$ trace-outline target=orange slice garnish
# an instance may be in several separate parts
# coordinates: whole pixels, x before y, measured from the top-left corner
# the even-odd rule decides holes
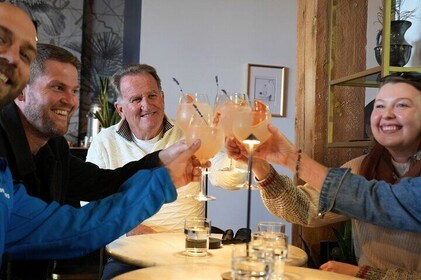
[[[195,100],[193,96],[189,94],[185,94],[184,97],[186,101],[186,103],[194,103]]]
[[[219,123],[221,117],[221,113],[219,112],[215,112],[212,122],[212,126],[211,124],[212,127],[217,127],[217,126]]]
[[[254,111],[263,111],[265,112],[269,110],[268,106],[264,103],[262,101],[258,100],[255,99],[254,102]]]

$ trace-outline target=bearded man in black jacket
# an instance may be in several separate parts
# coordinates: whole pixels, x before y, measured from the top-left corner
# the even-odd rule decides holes
[[[62,204],[80,205],[80,201],[90,201],[103,198],[116,192],[123,182],[140,169],[149,169],[159,166],[164,162],[168,151],[160,151],[150,154],[138,161],[132,162],[120,168],[113,170],[104,170],[91,163],[84,162],[70,153],[69,147],[64,135],[67,131],[70,118],[78,106],[77,94],[79,90],[78,73],[80,62],[69,52],[59,47],[46,44],[38,44],[38,54],[30,68],[30,81],[19,96],[12,102],[3,108],[0,114],[0,156],[7,158],[14,180],[22,182],[30,195],[38,197],[47,202],[56,201]],[[7,262],[6,258],[2,268],[7,270],[12,279],[46,279],[52,263],[39,261]]]

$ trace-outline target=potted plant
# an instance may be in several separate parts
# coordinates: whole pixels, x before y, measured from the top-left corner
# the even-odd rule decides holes
[[[416,9],[408,10],[402,10],[404,0],[391,0],[391,19],[390,46],[390,66],[397,66],[401,67],[407,64],[410,58],[412,46],[405,40],[405,34],[412,24],[408,19],[414,18]],[[382,61],[382,40],[383,28],[377,33],[376,42],[376,47],[374,48],[377,62],[381,65]],[[377,20],[380,24],[384,25],[384,14],[385,10],[383,6],[380,6],[377,15]]]
[[[101,90],[98,98],[99,102],[100,109],[94,112],[94,117],[99,121],[101,128],[105,128],[115,124],[119,122],[120,118],[119,114],[118,114],[117,110],[113,109],[113,104],[110,104],[109,99],[108,93],[109,81],[108,77],[100,78]]]

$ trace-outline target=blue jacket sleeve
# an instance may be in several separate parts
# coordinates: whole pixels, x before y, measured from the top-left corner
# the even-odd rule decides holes
[[[381,226],[415,232],[421,232],[421,177],[409,178],[402,178],[399,183],[392,185],[383,181],[379,181],[373,180],[369,181],[363,177],[350,173],[349,169],[334,168],[329,170],[320,194],[319,209],[319,216],[329,211],[337,212],[359,220]]]
[[[154,170],[141,170],[136,173],[121,186],[120,192],[101,200],[92,202],[81,208],[73,208],[69,206],[61,206],[56,203],[47,204],[38,199],[28,196],[22,185],[15,185],[14,202],[6,235],[5,252],[13,259],[52,259],[69,258],[84,255],[107,244],[133,228],[144,220],[157,212],[163,204],[174,201],[177,196],[176,190],[165,168],[159,168]]]

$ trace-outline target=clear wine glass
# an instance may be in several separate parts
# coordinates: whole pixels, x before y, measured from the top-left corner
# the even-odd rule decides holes
[[[236,138],[240,141],[247,145],[251,144],[258,145],[263,143],[270,137],[270,133],[266,127],[271,123],[271,114],[268,106],[260,101],[255,101],[251,112],[247,111],[238,111],[235,115],[235,120],[233,123],[233,132]]]
[[[219,121],[218,125],[222,128],[226,137],[230,137],[233,136],[233,123],[234,119],[233,116],[238,112],[244,111],[245,112],[250,112],[251,109],[247,95],[243,93],[232,93],[228,94],[226,91],[222,90],[216,97],[215,104],[215,114],[219,114]],[[221,168],[217,171],[234,171],[233,161],[231,158],[229,166]]]
[[[253,154],[254,151],[257,146],[263,143],[270,137],[270,133],[267,127],[271,122],[271,114],[268,106],[261,101],[255,100],[253,105],[252,111],[237,111],[235,114],[234,121],[232,126],[232,130],[234,135],[239,141],[243,143],[248,147],[249,155],[248,167],[249,177],[249,186],[251,187],[251,166]]]
[[[196,106],[192,115],[189,125],[185,132],[186,142],[189,146],[197,139],[201,139],[201,145],[199,149],[195,154],[195,155],[200,161],[203,166],[209,159],[213,157],[220,151],[224,144],[224,134],[222,129],[215,124],[212,113],[211,111],[202,111],[200,107]],[[207,195],[204,190],[207,171],[206,168],[202,168],[202,175],[199,194],[194,197],[196,199],[200,201],[205,201],[214,200],[215,197]],[[207,106],[202,108],[208,108]],[[192,104],[196,105],[196,103]]]
[[[176,123],[178,127],[183,130],[184,134],[187,131],[191,121],[192,116],[196,112],[195,105],[199,111],[206,115],[210,115],[212,111],[208,98],[206,94],[192,93],[182,93],[179,98],[179,100],[176,115]]]

